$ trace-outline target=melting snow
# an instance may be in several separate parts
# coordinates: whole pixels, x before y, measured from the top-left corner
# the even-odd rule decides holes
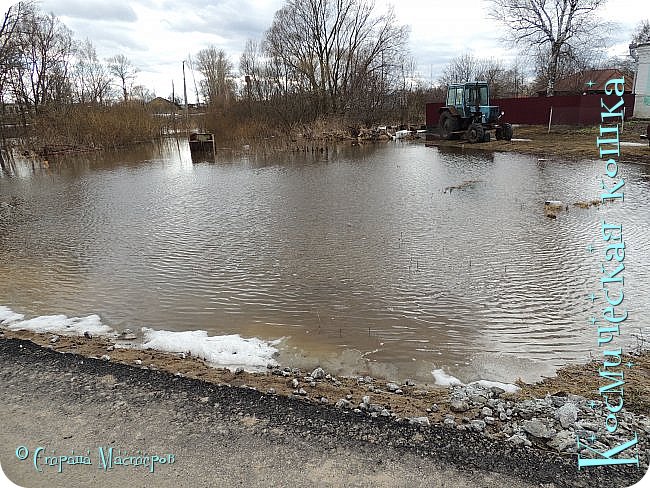
[[[5,306],[0,306],[0,324],[6,325],[12,322],[24,319],[24,316],[25,315],[13,312],[12,310]]]
[[[436,369],[431,372],[437,385],[444,386],[465,386],[465,384],[455,377],[447,373],[441,369]],[[467,386],[478,386],[484,388],[497,387],[502,389],[508,393],[516,393],[520,388],[513,384],[484,380],[479,380],[468,383]]]
[[[142,328],[144,336],[143,344],[130,347],[153,349],[168,352],[183,352],[201,358],[214,365],[234,368],[240,366],[250,369],[265,368],[269,363],[276,364],[273,358],[278,351],[275,346],[282,340],[266,341],[256,338],[245,339],[238,335],[208,336],[206,331],[199,330],[179,332]],[[102,323],[100,317],[94,314],[86,317],[68,317],[64,315],[46,315],[24,320],[24,315],[16,313],[5,306],[0,306],[0,324],[10,330],[25,330],[37,333],[52,333],[66,335],[83,335],[87,332],[94,336],[117,336],[112,328]]]
[[[87,332],[94,336],[109,335],[113,333],[113,329],[102,323],[98,315],[90,315],[86,317],[68,317],[64,315],[48,315],[36,317],[28,320],[21,320],[24,318],[21,314],[17,314],[5,307],[0,307],[0,319],[5,316],[10,317],[0,322],[11,330],[25,330],[38,333],[53,333],[67,335],[83,335]]]
[[[232,367],[240,366],[257,368],[264,367],[269,363],[275,364],[273,357],[279,350],[273,346],[279,343],[279,340],[270,342],[255,338],[245,339],[238,335],[208,336],[207,332],[202,330],[185,331],[179,332],[142,328],[144,339],[143,347],[168,352],[187,353],[205,360],[213,365]]]
[[[442,369],[437,369],[432,371],[433,376],[436,384],[443,386],[449,386],[462,385],[463,383],[458,379],[448,374]]]

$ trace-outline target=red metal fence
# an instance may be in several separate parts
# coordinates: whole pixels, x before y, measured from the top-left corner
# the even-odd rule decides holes
[[[552,109],[551,124],[556,125],[595,125],[601,123],[601,107],[600,102],[603,95],[597,94],[580,95],[545,97],[513,98],[500,99],[491,101],[491,105],[498,105],[505,114],[502,121],[519,124],[548,124]],[[426,103],[426,126],[431,127],[437,126],[439,116],[438,109],[445,104],[439,103]],[[624,97],[625,111],[625,119],[631,118],[633,113],[635,96],[627,93]],[[616,100],[608,96],[604,99]]]

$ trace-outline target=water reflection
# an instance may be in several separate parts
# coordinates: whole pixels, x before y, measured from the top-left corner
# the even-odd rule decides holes
[[[268,338],[289,337],[287,354],[297,361],[303,351],[325,359],[354,347],[383,368],[399,367],[399,374],[429,379],[433,365],[467,377],[487,374],[506,381],[583,357],[595,350],[595,335],[588,321],[592,311],[585,296],[597,286],[597,260],[582,249],[595,238],[601,218],[623,220],[631,252],[626,257],[626,283],[630,282],[630,315],[625,336],[648,323],[650,298],[635,292],[650,284],[646,243],[650,232],[649,202],[631,196],[647,194],[650,185],[645,166],[625,166],[629,195],[624,207],[573,208],[553,220],[545,218],[541,206],[547,198],[571,202],[591,199],[598,186],[600,166],[597,162],[541,162],[524,155],[440,151],[417,144],[362,145],[270,156],[240,149],[217,149],[214,160],[193,163],[185,141],[168,140],[130,150],[87,154],[49,163],[49,168],[32,168],[28,162],[17,165],[16,178],[0,178],[1,198],[15,197],[22,202],[15,214],[0,221],[0,272],[6,278],[0,292],[0,302],[28,315],[98,313],[114,328],[146,326],[176,330],[201,328],[214,333],[240,333]],[[465,181],[474,181],[463,189],[444,191]]]

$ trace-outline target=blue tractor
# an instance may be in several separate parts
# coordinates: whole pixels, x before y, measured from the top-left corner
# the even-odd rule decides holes
[[[490,131],[494,129],[496,140],[511,140],[513,135],[512,125],[507,123],[500,123],[500,119],[503,114],[497,106],[489,106],[489,90],[488,83],[483,81],[476,81],[466,83],[452,84],[448,86],[446,105],[439,109],[439,125],[440,135],[446,139],[457,139],[463,136],[471,143],[490,142]]]

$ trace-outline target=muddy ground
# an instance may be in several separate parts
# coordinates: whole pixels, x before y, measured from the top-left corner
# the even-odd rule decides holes
[[[553,126],[549,132],[546,126],[529,126],[521,125],[514,128],[513,141],[498,141],[494,138],[488,143],[471,144],[464,140],[456,140],[448,141],[435,137],[425,144],[438,147],[458,148],[468,150],[514,152],[536,155],[541,158],[554,160],[581,159],[598,159],[599,155],[596,140],[600,131],[597,126],[584,127],[564,126]],[[650,164],[650,148],[646,140],[640,139],[639,135],[646,132],[646,127],[650,121],[626,121],[624,126],[620,133],[620,141],[625,142],[643,143],[643,146],[632,146],[622,145],[619,161],[624,162],[628,161]]]

